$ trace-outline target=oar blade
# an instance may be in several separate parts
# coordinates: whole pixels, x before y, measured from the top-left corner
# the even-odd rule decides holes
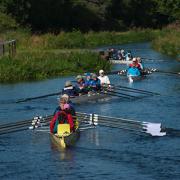
[[[141,123],[143,124],[143,129],[144,129],[146,133],[150,134],[152,136],[165,136],[166,134],[166,132],[162,132],[162,128],[160,127],[162,127],[161,123],[156,123],[145,122]]]

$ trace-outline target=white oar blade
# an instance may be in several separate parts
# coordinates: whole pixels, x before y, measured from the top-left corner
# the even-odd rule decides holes
[[[166,132],[161,132],[162,128],[161,130],[161,123],[155,123],[143,122],[144,127],[142,128],[147,131],[146,132],[146,133],[151,134],[153,136],[165,136],[166,134]]]

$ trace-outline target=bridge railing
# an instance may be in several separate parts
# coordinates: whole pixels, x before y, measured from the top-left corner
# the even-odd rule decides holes
[[[8,41],[0,41],[0,56],[2,56],[6,54],[7,54],[11,57],[13,57],[16,53],[16,40],[12,40]]]

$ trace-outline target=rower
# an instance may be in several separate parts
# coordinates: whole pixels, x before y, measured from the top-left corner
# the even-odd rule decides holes
[[[141,71],[144,70],[144,66],[142,62],[142,59],[139,57],[135,58],[137,59],[137,63],[139,64]]]
[[[135,66],[131,66],[133,67],[129,67],[127,71],[127,76],[140,76],[141,74],[140,70]]]
[[[120,55],[120,60],[125,60],[125,53],[124,49],[121,49],[120,52],[119,57]]]
[[[99,75],[98,79],[99,79],[102,87],[111,87],[109,78],[106,74],[105,76],[104,70],[99,70]]]
[[[63,102],[65,104],[69,104],[72,116],[73,115],[75,115],[75,109],[73,104],[71,100],[70,101],[70,97],[66,94],[64,94],[59,98],[57,99],[61,100],[61,102]],[[59,105],[58,106],[55,110],[54,114],[53,114],[54,116],[57,112],[62,110],[61,107],[61,105],[59,100]]]
[[[141,67],[137,60],[138,59],[134,57],[132,60],[132,63],[128,65],[130,66],[128,67],[134,67],[134,66],[140,70],[141,72]]]
[[[93,91],[97,92],[98,91],[101,89],[101,83],[96,74],[94,74],[96,73],[92,74],[92,81],[90,83],[90,90]]]
[[[128,61],[132,60],[133,57],[131,51],[128,51],[125,56],[125,60]]]
[[[76,84],[76,88],[80,94],[87,94],[88,93],[87,86],[87,85],[83,77],[84,76],[79,75],[76,77],[77,83]]]
[[[76,88],[72,85],[71,81],[66,81],[65,86],[62,91],[62,94],[66,94],[71,97],[78,96],[79,95]]]
[[[72,115],[70,110],[71,108],[69,104],[65,101],[65,98],[61,97],[59,103],[59,111],[56,112],[53,117],[50,123],[50,132],[55,134],[56,132],[57,134],[57,130],[58,124],[69,124],[70,126],[70,130],[73,131],[74,129],[74,124]]]

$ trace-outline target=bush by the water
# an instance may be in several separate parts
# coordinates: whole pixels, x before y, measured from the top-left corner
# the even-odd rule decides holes
[[[96,72],[100,69],[110,70],[110,64],[106,61],[99,58],[98,54],[94,53],[87,52],[83,53],[76,52],[66,53],[55,53],[42,51],[36,52],[30,52],[20,53],[14,58],[6,57],[0,58],[0,82],[3,83],[10,82],[27,81],[47,79],[47,78],[56,77],[64,75],[75,75],[79,73],[89,72]]]

